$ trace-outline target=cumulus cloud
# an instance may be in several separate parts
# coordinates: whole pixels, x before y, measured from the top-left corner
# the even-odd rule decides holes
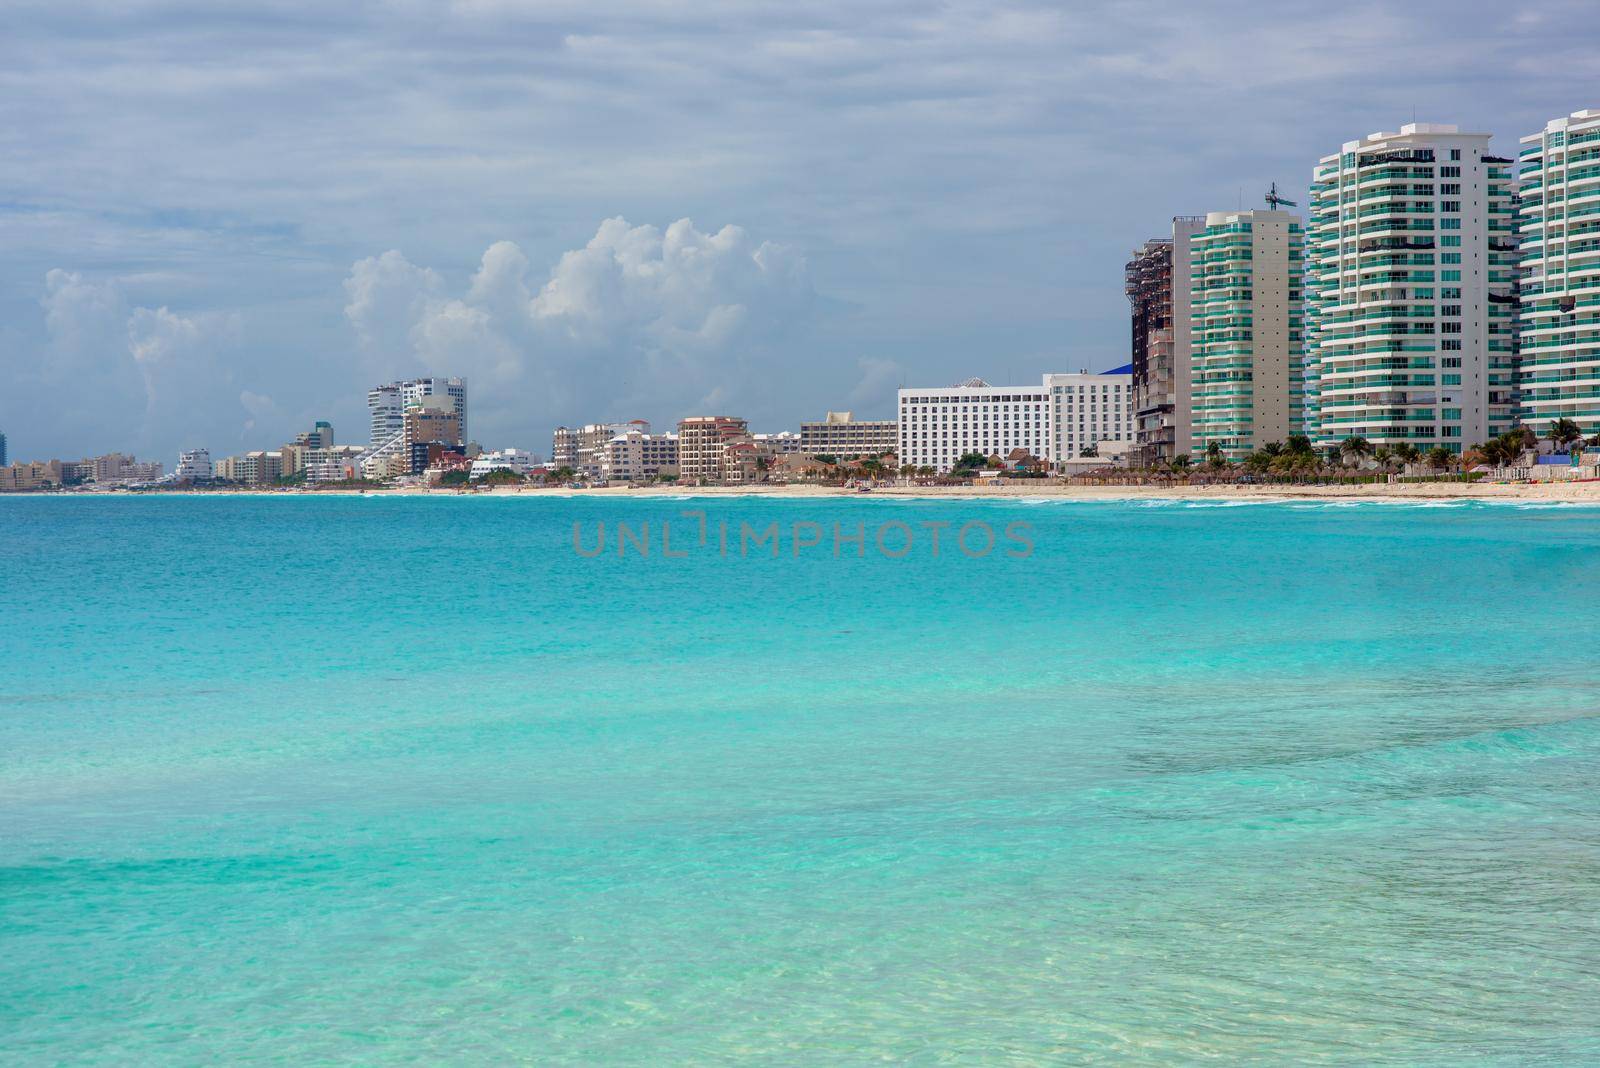
[[[57,267],[47,272],[41,302],[49,341],[44,352],[42,386],[57,393],[62,415],[90,449],[153,447],[164,443],[176,423],[201,424],[237,408],[215,406],[219,396],[228,394],[229,370],[217,357],[239,339],[239,316],[219,313],[180,314],[166,307],[132,306],[116,279],[95,279]]]
[[[604,220],[586,246],[564,252],[542,280],[532,279],[529,257],[514,243],[502,240],[488,247],[462,296],[448,296],[436,271],[410,263],[398,250],[358,261],[346,281],[346,315],[368,354],[442,374],[462,374],[471,378],[475,410],[492,431],[542,431],[548,424],[637,415],[667,421],[713,400],[721,406],[758,402],[756,386],[787,374],[791,361],[803,357],[792,345],[816,323],[818,303],[804,255],[779,243],[756,240],[737,225],[706,233],[684,218],[665,228],[632,224],[619,217]],[[404,352],[392,350],[403,332]]]

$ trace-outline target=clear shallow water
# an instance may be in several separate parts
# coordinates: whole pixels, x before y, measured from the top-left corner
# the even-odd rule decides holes
[[[300,499],[0,499],[0,1060],[7,1063],[416,1062],[662,1063],[937,1061],[1017,1063],[1593,1063],[1600,1059],[1600,700],[1600,511],[1585,508],[727,500]],[[571,524],[668,519],[693,506],[732,522],[1028,521],[1037,551],[1027,560],[914,551],[901,561],[809,550],[800,558],[580,559],[570,548]]]

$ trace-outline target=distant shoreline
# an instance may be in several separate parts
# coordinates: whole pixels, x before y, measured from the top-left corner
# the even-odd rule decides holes
[[[1171,499],[1281,501],[1328,499],[1396,503],[1444,500],[1566,502],[1600,504],[1600,482],[1491,483],[1439,482],[1354,485],[1073,485],[1022,480],[995,485],[965,486],[881,486],[866,493],[842,487],[808,484],[764,484],[686,487],[668,485],[641,487],[612,486],[587,489],[528,487],[499,487],[477,490],[408,487],[379,489],[236,489],[155,491],[151,493],[30,491],[0,494],[0,497],[236,497],[296,498],[326,496],[549,498],[606,498],[671,499],[763,496],[778,499],[821,499],[825,498],[971,500],[1048,499],[1114,502]]]

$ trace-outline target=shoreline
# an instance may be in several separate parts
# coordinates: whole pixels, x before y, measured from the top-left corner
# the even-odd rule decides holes
[[[614,486],[583,489],[504,486],[481,490],[410,487],[378,489],[231,489],[134,492],[118,491],[97,492],[23,491],[4,494],[0,497],[253,497],[270,498],[339,497],[387,497],[546,498],[671,498],[764,497],[780,499],[1023,500],[1066,500],[1092,502],[1179,500],[1233,500],[1257,502],[1323,500],[1401,504],[1433,501],[1542,502],[1600,505],[1600,482],[1481,483],[1447,482],[1351,485],[1065,485],[1030,481],[1018,484],[974,486],[882,486],[865,493],[843,487],[811,484],[767,484],[685,487],[668,485],[641,487]]]

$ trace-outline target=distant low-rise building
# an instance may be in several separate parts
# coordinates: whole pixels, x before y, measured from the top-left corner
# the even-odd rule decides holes
[[[211,481],[214,476],[214,468],[208,449],[201,448],[181,451],[174,474],[174,481],[194,483]]]
[[[829,412],[821,422],[801,422],[800,451],[814,455],[833,455],[845,457],[880,455],[898,449],[898,424],[896,420],[855,420],[851,411]]]
[[[471,463],[470,476],[474,480],[482,478],[496,471],[508,471],[520,476],[525,475],[539,465],[539,458],[528,451],[512,448],[482,453]]]
[[[165,466],[159,462],[140,462],[129,456],[119,453],[111,453],[67,465],[71,471],[64,471],[64,475],[70,482],[91,482],[103,486],[154,481],[161,478]]]
[[[764,455],[773,458],[804,452],[801,435],[788,431],[772,433],[756,433],[752,439],[755,446]]]
[[[17,492],[56,487],[63,484],[62,464],[56,460],[40,462],[18,463],[0,468],[0,492]]]

